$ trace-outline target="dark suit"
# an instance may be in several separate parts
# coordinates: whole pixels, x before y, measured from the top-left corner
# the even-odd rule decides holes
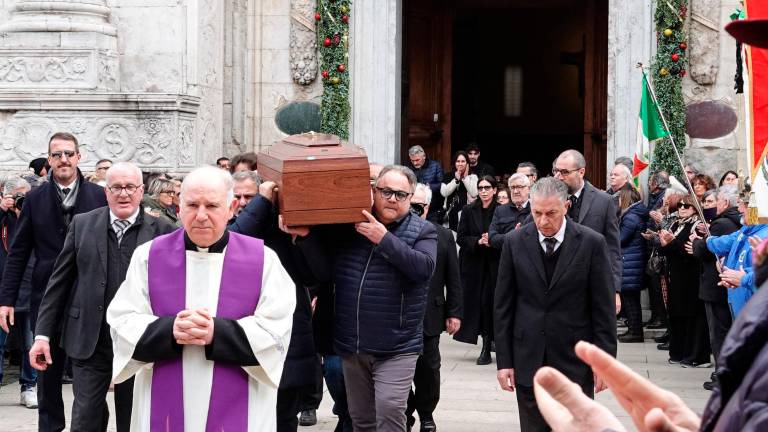
[[[427,296],[424,324],[424,351],[417,361],[414,377],[415,393],[412,389],[409,395],[406,413],[410,418],[414,411],[418,411],[420,420],[431,419],[433,413],[439,400],[440,392],[440,371],[441,359],[439,349],[439,342],[440,334],[446,329],[445,322],[447,318],[455,318],[462,319],[462,290],[455,241],[451,231],[439,225],[434,224],[437,230],[438,239],[437,254],[435,270],[431,279]]]
[[[596,188],[590,183],[585,181],[584,187],[579,199],[578,218],[572,217],[580,224],[586,226],[603,235],[608,246],[611,269],[613,276],[613,285],[615,292],[621,292],[622,258],[616,204],[610,195]]]
[[[171,232],[175,227],[140,210],[135,223],[126,230],[119,247],[114,233],[110,227],[110,212],[107,206],[75,216],[70,225],[61,253],[56,261],[49,283],[41,304],[35,334],[49,337],[57,332],[63,324],[61,346],[73,360],[75,402],[73,407],[72,430],[105,430],[108,418],[106,395],[111,380],[112,360],[112,344],[105,318],[106,309],[123,280],[134,248],[151,240],[157,236]],[[129,430],[132,387],[132,381],[116,385],[115,393],[118,430]]]
[[[520,403],[521,424],[524,430],[537,430],[543,420],[535,405],[532,390],[534,373],[541,367],[547,365],[557,369],[582,387],[587,394],[592,394],[593,378],[591,369],[575,356],[574,344],[580,340],[591,342],[612,355],[616,355],[616,329],[613,285],[605,240],[597,233],[568,220],[563,242],[557,250],[559,257],[548,279],[536,224],[529,224],[507,235],[504,243],[496,288],[494,321],[496,336],[497,369],[514,369],[519,401],[522,393],[528,391],[528,403]]]
[[[0,288],[0,305],[12,306],[16,304],[23,276],[29,259],[34,250],[37,260],[32,282],[32,289],[30,301],[30,317],[32,328],[35,328],[38,309],[53,269],[53,265],[63,245],[69,222],[73,215],[87,212],[107,204],[104,189],[96,184],[87,182],[78,170],[79,181],[75,205],[67,214],[64,210],[57,186],[52,179],[28,193],[18,221],[16,235],[11,245]],[[61,379],[63,372],[65,354],[58,346],[58,332],[52,335],[51,353],[53,362],[45,372],[38,374],[38,426],[40,431],[59,431],[65,428],[64,406],[61,391]]]

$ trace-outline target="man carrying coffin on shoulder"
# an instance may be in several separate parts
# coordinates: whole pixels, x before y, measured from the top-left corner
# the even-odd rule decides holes
[[[293,283],[273,251],[263,246],[263,241],[227,231],[226,225],[237,206],[231,176],[216,167],[202,167],[189,174],[182,185],[180,215],[184,228],[136,248],[125,280],[108,309],[107,320],[111,327],[114,351],[113,374],[115,382],[122,382],[135,374],[134,395],[131,429],[137,431],[200,431],[204,430],[251,431],[275,431],[277,391],[290,338],[295,299],[293,290],[284,289]]]

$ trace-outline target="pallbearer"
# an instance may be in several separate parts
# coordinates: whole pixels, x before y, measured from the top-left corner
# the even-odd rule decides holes
[[[181,218],[184,228],[139,247],[134,254],[125,280],[108,309],[107,319],[111,327],[115,353],[113,366],[115,382],[120,382],[136,375],[131,429],[137,431],[274,431],[277,390],[290,338],[295,298],[292,282],[273,251],[265,247],[260,240],[228,232],[225,227],[237,206],[230,176],[219,168],[198,168],[187,176],[181,188]]]

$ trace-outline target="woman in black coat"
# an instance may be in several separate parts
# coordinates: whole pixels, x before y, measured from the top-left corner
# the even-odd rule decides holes
[[[700,261],[686,250],[692,228],[699,222],[692,196],[685,196],[681,201],[678,208],[677,217],[668,230],[662,230],[659,235],[662,253],[667,257],[667,268],[669,280],[668,297],[669,329],[670,334],[669,345],[670,363],[678,363],[690,367],[701,367],[710,364],[710,346],[703,302],[699,298],[699,288],[701,268]]]
[[[479,195],[475,202],[463,208],[457,234],[457,242],[460,247],[459,254],[459,261],[464,302],[464,318],[460,329],[454,337],[457,341],[476,344],[478,335],[482,336],[483,343],[480,355],[477,360],[478,365],[491,364],[491,343],[493,339],[493,300],[500,255],[500,251],[491,247],[488,236],[488,230],[497,204],[495,199],[496,183],[494,177],[484,176],[477,184]]]
[[[440,189],[441,195],[445,198],[444,202],[449,229],[457,231],[459,220],[459,213],[468,202],[470,197],[473,199],[478,195],[477,187],[478,179],[475,174],[469,174],[469,166],[467,153],[463,151],[459,151],[454,155],[453,162],[454,170],[445,174]]]
[[[647,261],[647,246],[642,234],[645,230],[648,218],[648,212],[641,200],[640,193],[633,187],[622,189],[617,193],[621,212],[619,225],[622,256],[622,279],[621,296],[622,308],[626,314],[628,322],[628,328],[627,332],[618,336],[620,342],[628,343],[643,342],[642,313],[640,298],[640,293],[643,287],[643,278]]]

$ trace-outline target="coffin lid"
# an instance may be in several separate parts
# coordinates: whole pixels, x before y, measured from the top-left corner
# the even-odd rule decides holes
[[[289,136],[275,143],[269,148],[262,151],[267,155],[283,161],[327,159],[344,158],[342,159],[355,158],[365,158],[365,151],[361,148],[341,140],[338,136],[312,132]]]

